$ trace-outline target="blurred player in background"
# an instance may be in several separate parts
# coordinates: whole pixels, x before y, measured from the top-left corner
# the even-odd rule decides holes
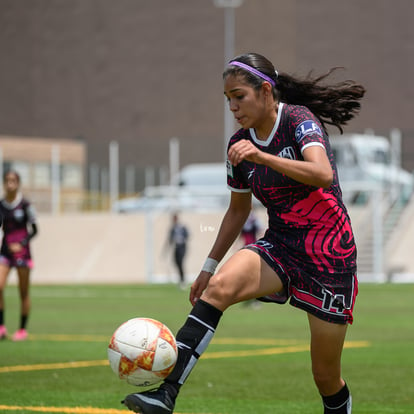
[[[262,226],[255,212],[253,206],[246,221],[243,226],[240,235],[244,247],[255,242],[258,238],[259,234],[262,230]]]
[[[341,356],[347,328],[354,318],[352,314],[357,291],[356,266],[356,247],[349,217],[343,202],[335,164],[325,125],[333,125],[341,131],[343,126],[358,113],[365,88],[352,81],[325,83],[331,72],[319,77],[298,78],[285,73],[278,74],[270,61],[259,54],[249,53],[230,61],[223,74],[225,95],[235,118],[242,128],[231,137],[228,147],[227,182],[232,191],[229,206],[223,218],[217,237],[201,271],[191,288],[190,297],[193,308],[185,323],[176,336],[179,352],[175,368],[158,389],[128,395],[123,402],[130,409],[143,414],[168,414],[173,412],[176,398],[181,387],[212,339],[223,312],[232,304],[255,298],[268,302],[285,303],[290,299],[290,304],[301,309],[307,313],[311,336],[310,348],[313,378],[321,396],[325,414],[350,414],[352,408],[350,392],[341,374]],[[239,235],[251,209],[252,193],[267,209],[269,227],[262,238],[235,253],[215,272],[217,266]],[[256,394],[261,392],[259,387],[243,391]],[[281,374],[275,366],[275,375]]]
[[[259,235],[262,231],[262,224],[255,213],[253,205],[248,217],[242,228],[240,235],[241,241],[244,247],[257,241]],[[260,308],[260,302],[256,299],[250,299],[252,300],[247,300],[242,303],[246,307],[250,307],[254,309]]]
[[[5,311],[4,291],[11,268],[15,267],[17,271],[21,304],[20,315],[20,325],[18,330],[13,334],[12,339],[15,341],[21,341],[27,339],[28,334],[26,328],[30,310],[30,298],[29,294],[30,272],[33,265],[30,249],[30,241],[37,233],[36,215],[32,206],[28,200],[23,197],[20,191],[20,177],[18,173],[14,171],[8,171],[4,174],[3,181],[5,197],[0,201],[0,211],[2,222],[2,227],[3,235],[0,253],[0,338],[3,339],[7,337],[7,330],[4,322],[5,316]]]
[[[187,245],[189,234],[187,227],[179,221],[178,213],[174,213],[172,217],[172,223],[168,233],[168,244],[173,250],[173,260],[179,275],[180,284],[181,288],[185,287],[184,259],[187,251]]]

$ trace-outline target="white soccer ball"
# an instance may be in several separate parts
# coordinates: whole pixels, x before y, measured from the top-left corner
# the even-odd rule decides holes
[[[133,385],[140,386],[147,386],[155,384],[161,381],[170,374],[174,367],[177,359],[177,347],[175,338],[167,326],[156,320],[148,318],[133,318],[120,325],[113,334],[108,347],[108,358],[112,369],[117,376],[122,379]]]

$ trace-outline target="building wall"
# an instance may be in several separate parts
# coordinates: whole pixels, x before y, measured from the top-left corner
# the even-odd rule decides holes
[[[0,147],[2,151],[2,158],[9,161],[18,160],[30,162],[42,162],[46,161],[50,162],[52,157],[52,149],[58,147],[59,149],[59,158],[62,163],[72,163],[84,166],[87,159],[87,153],[85,143],[63,138],[55,138],[49,139],[37,137],[25,137],[0,135]]]
[[[57,200],[56,210],[62,211],[73,210],[78,211],[84,206],[85,176],[87,157],[86,145],[80,141],[58,138],[50,139],[35,137],[23,137],[0,135],[0,165],[3,171],[12,168],[19,173],[21,180],[21,188],[25,196],[29,198],[39,211],[49,212],[53,209],[53,189],[59,188],[60,200]],[[58,186],[54,180],[53,169],[58,164],[59,177]],[[57,194],[57,189],[54,193]]]
[[[159,167],[169,165],[168,142],[172,136],[180,139],[180,163],[221,161],[223,157],[223,105],[221,73],[224,65],[224,11],[213,5],[213,0],[70,0],[0,0],[0,53],[2,57],[0,68],[0,133],[8,135],[75,138],[80,136],[88,146],[88,163],[108,166],[108,144],[113,140],[120,142],[120,166],[133,165],[142,172],[149,166]],[[344,66],[346,70],[337,79],[352,78],[366,85],[368,91],[360,116],[349,124],[348,132],[360,132],[369,127],[386,136],[391,128],[400,128],[403,133],[403,162],[406,169],[414,170],[414,131],[411,114],[414,97],[414,84],[411,79],[414,68],[414,32],[411,20],[414,10],[414,3],[410,0],[349,0],[345,2],[328,0],[246,0],[236,11],[235,54],[254,50],[269,57],[280,71],[305,74],[314,69],[318,74],[334,66]]]
[[[56,215],[42,214],[38,217],[39,234],[33,240],[31,245],[35,264],[31,281],[36,284],[95,283],[114,283],[179,282],[178,274],[172,262],[172,252],[166,249],[166,240],[171,219],[170,214],[153,212],[146,214],[125,215],[97,213]],[[191,283],[197,275],[217,235],[224,212],[199,213],[189,212],[182,212],[179,220],[188,227],[190,235],[185,263],[186,280]],[[405,277],[407,281],[414,281],[414,263],[412,259],[412,242],[414,231],[414,202],[412,202],[406,212],[405,216],[396,230],[394,238],[404,243],[393,243],[384,255],[385,272],[392,270],[398,273],[392,280]],[[366,233],[365,213],[354,205],[350,211],[357,242],[360,236]],[[268,219],[264,210],[258,208],[255,212],[265,227]],[[242,246],[239,239],[231,248],[226,258]],[[368,280],[369,275],[359,274],[360,281]],[[385,280],[381,275],[376,275],[373,280]]]

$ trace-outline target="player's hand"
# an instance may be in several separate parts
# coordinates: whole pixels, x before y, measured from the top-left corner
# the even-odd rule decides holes
[[[253,162],[260,164],[261,162],[261,158],[262,152],[255,146],[254,146],[252,142],[248,140],[240,140],[231,146],[228,152],[228,158],[232,165],[234,166],[238,165],[241,161],[245,160]]]
[[[19,243],[10,243],[9,245],[8,243],[8,248],[11,253],[19,253],[23,248],[21,244]]]
[[[201,296],[203,292],[206,288],[209,282],[211,275],[211,273],[203,271],[201,271],[199,275],[195,281],[193,283],[191,287],[190,293],[190,297],[189,298],[192,305],[194,306],[196,302]]]

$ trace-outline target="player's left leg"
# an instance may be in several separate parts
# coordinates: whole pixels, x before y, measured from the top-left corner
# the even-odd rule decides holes
[[[26,327],[31,305],[29,293],[30,281],[30,267],[17,267],[17,271],[19,282],[19,293],[21,302],[20,315],[20,324],[19,329],[15,332],[13,336],[13,340],[17,341],[26,340],[28,335],[27,332]]]
[[[161,386],[156,390],[128,395],[123,402],[129,409],[142,414],[169,414],[173,412],[175,401],[179,391],[202,354],[206,349],[212,339],[223,312],[230,306],[241,301],[258,297],[281,291],[283,287],[282,281],[274,271],[258,254],[251,250],[243,249],[233,255],[210,280],[209,284],[199,300],[195,304],[182,328],[177,333],[178,358],[174,369]]]
[[[176,246],[175,255],[175,262],[179,273],[180,283],[183,287],[184,286],[185,280],[183,264],[184,260],[185,252],[185,245],[178,245]]]
[[[309,323],[311,332],[311,348],[312,370],[315,383],[322,397],[325,414],[350,414],[352,410],[352,399],[346,384],[341,375],[341,356],[347,328],[347,324],[336,324],[325,321],[312,315],[308,314]]]

